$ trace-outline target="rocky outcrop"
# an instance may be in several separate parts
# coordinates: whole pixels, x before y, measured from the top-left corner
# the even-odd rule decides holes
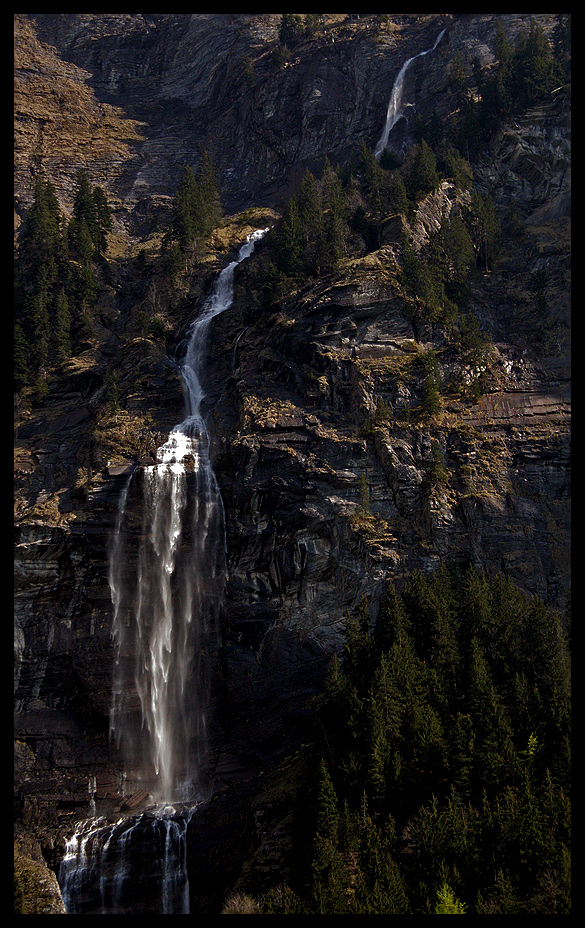
[[[67,914],[55,872],[48,867],[37,843],[25,839],[21,841],[15,841],[14,860],[14,915],[24,915]]]
[[[90,73],[83,67],[64,61],[55,48],[40,41],[32,22],[20,13],[14,19],[15,49],[14,101],[15,105],[15,228],[19,227],[23,214],[32,202],[35,178],[41,172],[54,183],[63,207],[70,212],[75,194],[75,177],[80,167],[86,167],[93,182],[107,190],[113,201],[120,201],[127,183],[128,173],[135,170],[135,144],[143,138],[138,121],[129,118],[121,109],[100,101],[89,85]]]

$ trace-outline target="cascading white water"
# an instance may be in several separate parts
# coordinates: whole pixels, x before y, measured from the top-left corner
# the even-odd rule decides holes
[[[67,914],[133,914],[143,911],[151,911],[163,914],[189,914],[189,886],[186,861],[186,844],[187,826],[197,807],[193,806],[183,811],[162,807],[132,818],[109,823],[103,818],[82,820],[67,842],[59,873],[59,882]]]
[[[400,70],[394,83],[387,110],[386,120],[384,129],[375,149],[375,156],[379,158],[388,145],[390,133],[398,121],[404,114],[404,102],[403,97],[405,76],[412,63],[418,58],[426,55],[435,50],[442,38],[446,30],[444,28],[437,38],[432,48],[423,51],[405,61]]]
[[[185,418],[174,428],[156,454],[156,464],[133,471],[122,490],[115,529],[110,546],[109,580],[113,610],[112,634],[115,652],[109,735],[121,750],[125,766],[123,781],[131,793],[138,785],[152,793],[156,804],[138,815],[109,822],[95,817],[95,778],[88,783],[91,818],[80,822],[68,842],[58,878],[68,913],[118,913],[156,910],[163,914],[186,914],[189,910],[189,888],[186,863],[187,826],[202,797],[200,767],[206,744],[209,653],[218,645],[218,623],[226,571],[223,503],[209,457],[209,438],[202,409],[205,396],[202,383],[208,331],[212,319],[232,305],[235,267],[252,254],[256,243],[268,229],[252,232],[234,260],[219,275],[211,295],[191,326],[181,372],[186,390]],[[131,493],[141,492],[142,525],[137,527],[130,511]],[[135,894],[130,908],[126,897]]]
[[[235,261],[222,270],[212,293],[190,329],[187,350],[180,370],[186,387],[186,416],[170,433],[167,442],[157,450],[157,464],[142,469],[143,522],[136,570],[129,570],[128,537],[123,537],[128,488],[122,495],[118,530],[111,547],[110,581],[114,611],[113,630],[116,652],[110,724],[111,734],[123,751],[129,779],[144,781],[160,802],[187,801],[197,793],[199,764],[205,751],[208,653],[215,646],[225,573],[224,513],[220,494],[209,458],[209,440],[202,411],[203,399],[202,370],[210,321],[232,304],[235,267],[251,254],[264,229],[251,234]]]

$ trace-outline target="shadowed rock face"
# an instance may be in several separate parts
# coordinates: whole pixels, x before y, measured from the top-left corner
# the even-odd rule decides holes
[[[405,57],[430,46],[443,23],[441,19],[407,29],[402,16],[386,30],[377,31],[371,22],[345,21],[343,16],[329,16],[323,34],[294,48],[286,65],[279,69],[271,58],[278,38],[279,14],[231,15],[223,14],[37,14],[32,21],[38,37],[31,34],[29,21],[17,23],[19,41],[24,43],[64,89],[60,96],[40,74],[29,74],[26,61],[17,72],[17,106],[23,116],[17,140],[19,187],[33,189],[26,170],[33,158],[60,158],[56,179],[65,197],[81,161],[97,161],[94,151],[81,151],[85,140],[95,150],[95,121],[101,119],[119,155],[105,160],[102,174],[106,187],[120,197],[126,209],[145,198],[167,196],[175,193],[183,164],[196,165],[204,148],[212,154],[217,168],[225,208],[230,212],[256,205],[274,205],[295,186],[307,166],[316,168],[327,155],[334,164],[355,149],[363,138],[373,146],[380,131],[393,80]],[[47,150],[57,128],[64,142],[60,156]],[[43,93],[45,119],[33,105],[29,92]],[[85,126],[80,117],[71,133],[76,111],[90,114]],[[67,123],[62,115],[64,105],[71,114]]]
[[[39,71],[17,70],[17,109],[22,106],[29,137],[17,135],[17,164],[23,144],[21,187],[31,186],[24,166],[32,160],[60,157],[59,178],[66,188],[67,173],[73,178],[80,162],[94,161],[109,189],[121,197],[126,209],[145,199],[173,195],[184,163],[196,165],[204,149],[212,154],[217,168],[225,208],[231,212],[255,205],[277,205],[281,196],[294,189],[307,166],[315,170],[327,155],[333,165],[365,141],[372,148],[380,135],[393,82],[405,59],[432,47],[443,27],[447,33],[432,55],[421,56],[409,70],[406,99],[413,114],[447,116],[453,103],[448,71],[455,50],[464,47],[485,64],[493,62],[494,15],[471,17],[431,16],[414,23],[412,17],[396,16],[381,29],[369,18],[351,21],[341,15],[328,15],[320,35],[293,48],[286,64],[279,69],[271,57],[278,40],[279,14],[36,14],[33,19],[36,39],[18,19],[19,42],[35,50]],[[512,41],[531,18],[521,13],[502,16]],[[29,104],[28,90],[43,94],[45,114]],[[49,149],[56,129],[63,143],[60,155]],[[44,68],[58,80],[59,94],[41,74]],[[545,28],[551,29],[553,16],[540,17]]]
[[[461,208],[466,196],[446,182],[422,203],[414,217],[389,217],[382,229],[380,250],[348,262],[334,277],[313,281],[271,311],[261,305],[262,256],[238,270],[234,306],[213,322],[206,370],[214,468],[225,504],[228,569],[221,644],[214,662],[208,772],[216,794],[188,835],[193,910],[214,911],[247,862],[249,885],[260,892],[291,866],[290,831],[290,811],[308,774],[301,747],[312,735],[307,699],[320,690],[332,656],[341,652],[346,615],[367,596],[374,618],[383,584],[450,558],[492,571],[504,568],[523,587],[562,607],[570,584],[570,314],[570,131],[564,102],[558,99],[503,128],[473,176],[503,212],[511,198],[528,231],[499,271],[481,277],[472,294],[473,309],[494,342],[482,396],[473,402],[448,386],[472,377],[437,325],[414,332],[405,298],[396,282],[401,234],[408,226],[418,248],[443,217]],[[490,61],[495,19],[490,15],[412,20],[401,15],[377,36],[368,21],[329,20],[326,34],[298,47],[280,71],[270,62],[279,22],[278,14],[40,14],[16,19],[16,220],[31,201],[35,172],[41,165],[70,209],[77,169],[86,163],[115,206],[115,241],[137,244],[164,220],[184,163],[195,165],[205,147],[216,158],[225,211],[277,202],[305,171],[379,138],[394,77],[406,58],[432,46],[440,28],[449,25],[443,42],[412,71],[408,90],[421,113],[448,114],[452,101],[447,72],[455,47]],[[170,301],[168,344],[127,337],[120,362],[122,407],[116,416],[106,412],[108,362],[116,355],[134,305],[147,300],[130,264],[119,262],[104,293],[97,344],[51,384],[45,404],[20,421],[16,445],[15,766],[17,821],[37,836],[49,865],[58,867],[64,833],[97,802],[99,812],[139,811],[149,800],[138,792],[121,798],[121,762],[108,741],[113,656],[107,550],[127,474],[146,465],[181,414],[183,395],[173,353],[211,280],[252,227],[234,222],[232,238],[187,285],[179,308],[160,287],[158,301]],[[418,418],[422,386],[419,350],[437,349],[443,414],[431,423]],[[536,309],[528,287],[531,273],[547,270],[546,311]],[[138,541],[142,515],[137,494],[129,506]],[[437,447],[447,472],[443,482],[432,479]],[[512,37],[524,18],[505,16]]]

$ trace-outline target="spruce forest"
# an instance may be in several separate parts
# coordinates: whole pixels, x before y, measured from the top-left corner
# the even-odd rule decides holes
[[[550,612],[538,599],[529,599],[501,574],[489,579],[470,568],[465,574],[443,566],[435,576],[414,573],[400,595],[390,585],[375,623],[371,622],[367,604],[349,621],[343,660],[330,673],[325,694],[313,704],[315,725],[323,746],[318,788],[313,797],[313,830],[307,851],[310,865],[294,887],[282,885],[263,902],[266,913],[314,914],[569,914],[570,902],[570,657],[564,617]]]

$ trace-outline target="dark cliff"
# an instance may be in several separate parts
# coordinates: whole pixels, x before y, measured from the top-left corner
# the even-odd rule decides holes
[[[193,908],[212,909],[238,881],[261,892],[290,868],[291,807],[307,770],[301,748],[311,733],[307,699],[321,688],[332,654],[340,653],[346,616],[367,596],[374,615],[384,583],[452,559],[491,572],[503,570],[527,590],[563,608],[570,585],[570,106],[565,92],[504,125],[473,165],[476,186],[492,196],[501,217],[512,203],[525,228],[496,269],[475,279],[470,303],[491,343],[479,398],[464,388],[474,377],[437,324],[414,331],[407,299],[399,284],[400,244],[396,217],[387,218],[378,248],[342,261],[334,275],[311,280],[268,311],[262,301],[263,249],[237,273],[235,305],[214,322],[207,368],[215,468],[226,509],[228,580],[210,759],[217,790],[191,848]],[[127,472],[144,464],[181,414],[183,399],[174,357],[198,299],[250,230],[273,223],[282,197],[295,190],[307,167],[318,173],[325,158],[343,164],[363,141],[372,148],[381,134],[392,82],[405,59],[431,47],[443,27],[446,38],[410,75],[417,113],[445,118],[455,106],[449,70],[456,49],[491,66],[497,16],[393,16],[386,22],[327,13],[323,28],[294,48],[283,67],[275,67],[279,14],[37,14],[15,17],[15,225],[17,238],[39,171],[53,181],[63,210],[71,211],[76,171],[83,165],[106,191],[115,217],[108,243],[112,277],[101,289],[95,342],[52,378],[41,405],[17,400],[15,452],[15,658],[16,816],[19,834],[31,833],[54,868],[70,821],[88,811],[90,778],[96,776],[95,798],[105,810],[119,807],[118,764],[107,737],[112,673],[111,614],[107,548]],[[204,150],[215,158],[226,220],[193,270],[172,287],[156,269],[156,258],[183,164],[197,165]],[[420,244],[463,195],[445,180],[404,223]],[[430,422],[420,419],[422,354],[434,350],[443,408]],[[165,339],[135,333],[131,322],[136,308],[164,319]],[[114,414],[107,404],[107,376],[114,363],[120,375],[120,408]],[[538,271],[546,271],[546,308],[536,307],[530,282]],[[512,39],[529,18],[512,13],[501,17]],[[441,481],[432,480],[437,448],[445,469]],[[140,248],[147,254],[147,275],[136,264]],[[553,16],[540,17],[549,32]]]

